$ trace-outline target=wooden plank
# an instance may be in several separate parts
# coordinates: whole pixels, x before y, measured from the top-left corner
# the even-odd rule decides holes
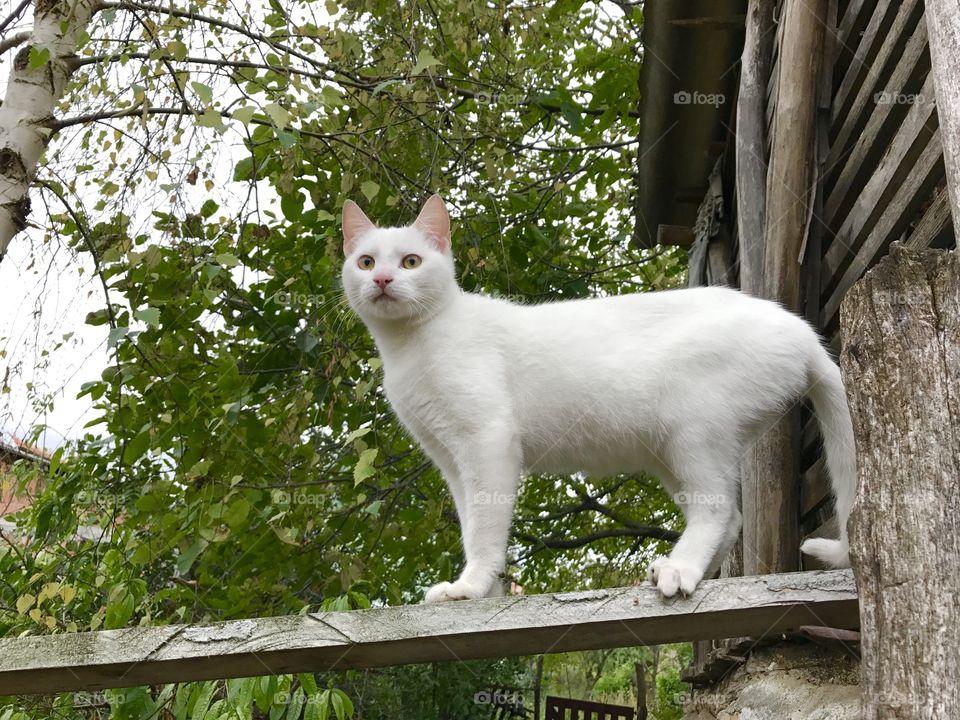
[[[827,223],[832,227],[838,227],[863,188],[866,180],[876,169],[877,165],[885,150],[884,143],[889,142],[899,125],[904,122],[926,126],[931,132],[936,126],[936,108],[932,75],[927,70],[927,58],[924,49],[926,42],[926,32],[919,29],[910,42],[916,47],[906,49],[902,60],[894,74],[890,87],[899,86],[900,89],[884,90],[885,96],[890,102],[876,104],[866,127],[849,155],[843,162],[829,195],[826,208]],[[918,93],[913,91],[911,78],[926,74]],[[898,79],[902,71],[903,83]]]
[[[825,459],[822,455],[801,477],[801,512],[804,516],[816,509],[829,498],[832,492],[825,465]]]
[[[876,2],[865,0],[850,0],[838,28],[839,52],[836,59],[837,63],[834,67],[833,74],[835,78],[839,78],[846,74],[856,52],[856,48],[860,45],[860,37],[876,9]]]
[[[950,208],[948,191],[945,184],[937,193],[933,201],[925,211],[905,242],[905,246],[912,249],[922,249],[930,247],[944,232],[951,224],[952,217]]]
[[[832,125],[837,126],[839,121],[850,113],[850,108],[863,84],[868,80],[875,60],[895,18],[898,4],[890,0],[882,0],[874,6],[862,35],[849,46],[856,49],[844,74],[834,97],[832,112]],[[920,0],[910,0],[914,5]]]
[[[895,20],[888,33],[882,35],[883,43],[877,55],[865,70],[866,75],[848,108],[835,105],[833,141],[829,165],[835,165],[861,131],[868,119],[870,110],[874,105],[874,95],[880,88],[885,87],[904,50],[905,44],[909,46],[909,39],[914,36],[914,29],[921,26],[922,5],[916,0],[909,0],[900,6]]]
[[[948,188],[953,219],[955,237],[960,238],[960,75],[957,71],[957,61],[960,56],[960,4],[955,0],[926,0],[926,23],[930,38],[930,51],[942,132]]]
[[[909,173],[896,188],[896,195],[884,206],[879,220],[849,265],[824,306],[821,323],[826,330],[837,325],[840,305],[846,292],[860,277],[887,249],[894,240],[899,240],[924,200],[943,176],[943,153],[939,129],[930,138],[921,155],[911,167]]]
[[[901,185],[906,177],[910,175],[913,167],[936,131],[936,113],[934,104],[930,98],[914,104],[892,139],[875,171],[858,191],[856,199],[824,255],[821,273],[821,285],[826,293],[836,287],[842,273],[858,251],[865,238],[874,228],[894,195],[902,191]]]
[[[792,631],[804,625],[855,627],[858,614],[855,584],[849,570],[705,580],[691,597],[666,601],[652,585],[579,592],[503,598],[233,621],[213,624],[131,628],[93,632],[0,639],[0,696],[126,687],[188,681],[288,673],[369,668],[440,661],[452,661],[667,643],[734,636],[766,636]]]

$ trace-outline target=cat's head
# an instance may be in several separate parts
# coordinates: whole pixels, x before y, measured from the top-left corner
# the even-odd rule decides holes
[[[344,203],[342,220],[345,260],[342,273],[343,286],[350,306],[365,321],[401,321],[427,318],[443,307],[458,290],[456,283],[450,244],[450,220],[444,201],[434,194],[425,204],[415,222],[410,226],[398,228],[377,228],[355,203],[349,200]]]

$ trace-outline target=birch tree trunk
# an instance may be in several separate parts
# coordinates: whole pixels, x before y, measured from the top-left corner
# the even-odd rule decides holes
[[[9,76],[6,93],[0,112],[0,260],[5,253],[12,238],[25,227],[30,208],[29,190],[36,173],[37,165],[50,137],[49,121],[66,87],[80,32],[85,29],[97,7],[97,0],[36,0],[33,32],[15,56]]]
[[[842,306],[841,320],[844,348],[841,359],[857,437],[858,493],[851,528],[852,556],[859,586],[863,659],[864,719],[893,718],[907,720],[960,718],[960,450],[960,257],[954,252],[907,250],[896,244],[890,255],[851,289]]]

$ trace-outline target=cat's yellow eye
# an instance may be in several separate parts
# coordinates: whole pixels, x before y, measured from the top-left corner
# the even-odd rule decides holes
[[[368,255],[362,255],[358,260],[358,266],[362,269],[367,270],[371,270],[375,267],[375,262],[374,258]]]
[[[419,255],[411,254],[404,257],[402,261],[402,266],[407,269],[412,269],[418,267],[422,263],[422,259]]]

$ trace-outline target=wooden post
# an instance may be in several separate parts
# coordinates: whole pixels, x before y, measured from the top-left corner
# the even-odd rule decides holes
[[[766,177],[766,208],[763,217],[764,256],[762,285],[755,276],[748,278],[748,288],[759,290],[762,296],[779,301],[794,312],[800,312],[803,287],[801,276],[801,256],[810,219],[815,169],[815,122],[828,0],[786,0],[779,20],[783,25],[778,67],[779,78],[769,166]],[[743,481],[743,573],[785,572],[798,568],[799,518],[799,413],[795,408],[765,432],[756,445],[753,459],[747,461],[749,475]]]
[[[741,62],[740,84],[737,98],[735,151],[737,214],[741,289],[753,295],[763,295],[764,239],[764,222],[766,203],[767,153],[765,120],[767,87],[773,39],[773,0],[750,0],[746,20],[745,42]]]
[[[645,663],[639,662],[635,664],[635,671],[637,692],[636,711],[636,720],[647,720],[648,716],[647,700],[646,671]]]
[[[937,105],[946,169],[947,181],[951,202],[955,236],[960,239],[960,75],[957,71],[957,59],[960,55],[960,2],[956,0],[925,0],[925,12]]]
[[[842,306],[841,319],[844,347],[841,358],[857,439],[858,488],[851,529],[852,557],[860,591],[864,720],[895,718],[905,720],[960,719],[960,482],[960,267],[957,252],[913,251],[894,244],[892,252],[850,290]]]

